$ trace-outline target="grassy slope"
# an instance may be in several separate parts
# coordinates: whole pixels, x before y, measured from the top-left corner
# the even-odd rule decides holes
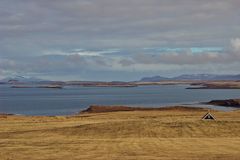
[[[162,111],[141,111],[119,112],[99,113],[83,114],[79,116],[66,117],[62,116],[56,117],[32,117],[10,116],[0,116],[0,159],[4,160],[49,159],[122,159],[136,159],[140,160],[153,159],[239,159],[240,155],[240,111],[228,112],[212,112],[218,120],[212,122],[200,120],[205,111],[170,110],[164,110]]]

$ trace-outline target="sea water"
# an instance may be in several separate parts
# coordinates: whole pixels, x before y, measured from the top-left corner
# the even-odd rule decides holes
[[[189,85],[154,85],[134,87],[91,87],[71,86],[67,86],[62,89],[36,88],[12,88],[8,85],[0,85],[0,113],[8,113],[30,115],[64,115],[75,114],[91,105],[124,105],[131,106],[154,107],[160,107],[178,105],[186,105],[206,107],[210,107],[215,109],[228,110],[233,108],[213,106],[204,106],[197,104],[201,102],[207,102],[211,100],[219,99],[240,98],[240,89],[186,89]]]

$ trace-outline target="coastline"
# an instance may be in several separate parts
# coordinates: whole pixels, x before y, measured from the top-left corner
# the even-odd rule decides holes
[[[199,103],[199,106],[183,105],[164,106],[162,107],[146,107],[140,106],[142,107],[134,106],[136,107],[124,105],[90,105],[90,106],[75,113],[66,115],[26,115],[22,114],[6,113],[0,113],[0,117],[2,116],[6,117],[7,116],[21,116],[40,117],[45,117],[64,116],[74,116],[83,114],[98,113],[118,112],[125,112],[144,111],[157,111],[155,112],[162,111],[172,111],[176,110],[181,111],[188,111],[192,112],[199,111],[211,111],[230,112],[234,110],[221,110],[207,106],[208,105],[223,107],[227,108],[226,109],[230,107],[235,109],[238,110],[240,109],[240,105],[232,102],[236,101],[232,100],[211,100],[213,101]],[[234,104],[229,103],[231,102],[233,103]],[[201,105],[206,105],[206,108],[205,106]]]
[[[169,111],[173,110],[188,111],[197,111],[201,110],[204,111],[211,110],[215,110],[213,109],[201,107],[194,107],[181,105],[175,106],[155,107],[157,108],[147,107],[134,107],[118,105],[90,105],[90,106],[84,109],[83,109],[76,113],[67,115],[26,115],[22,114],[6,113],[1,113],[0,111],[0,117],[13,116],[21,116],[40,117],[45,117],[64,116],[74,116],[83,114],[96,113],[101,113],[116,112],[120,112],[131,111],[129,112],[136,111]]]
[[[13,88],[62,88],[66,86],[72,86],[93,87],[136,87],[140,86],[157,85],[191,85],[185,89],[240,89],[240,81],[228,80],[229,81],[223,80],[217,80],[219,81],[213,80],[204,81],[200,80],[162,80],[164,81],[154,82],[137,82],[139,81],[133,82],[105,82],[85,81],[75,81],[57,82],[43,83],[45,84],[38,83],[34,84],[22,83],[4,83],[0,84],[0,85],[4,85],[8,84]]]

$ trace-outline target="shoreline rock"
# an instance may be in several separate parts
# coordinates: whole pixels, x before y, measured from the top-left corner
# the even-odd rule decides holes
[[[213,100],[209,102],[205,103],[207,104],[212,105],[222,106],[229,107],[233,107],[240,108],[240,99],[228,99],[226,100]]]

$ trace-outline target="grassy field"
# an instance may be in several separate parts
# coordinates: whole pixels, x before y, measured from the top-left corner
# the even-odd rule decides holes
[[[45,117],[41,116],[37,117],[27,116],[0,116],[0,160],[33,160],[37,159],[41,160],[46,159],[51,160],[62,159],[66,160],[79,159],[100,159],[109,160],[107,159],[125,160],[168,159],[184,160],[191,159],[225,159],[229,160],[234,159],[240,159],[240,111],[223,112],[217,111],[212,111],[216,118],[216,121],[202,121],[201,117],[207,112],[203,110],[169,109],[171,110],[153,111],[131,111],[119,112],[97,113],[86,113],[75,116],[61,116]]]

